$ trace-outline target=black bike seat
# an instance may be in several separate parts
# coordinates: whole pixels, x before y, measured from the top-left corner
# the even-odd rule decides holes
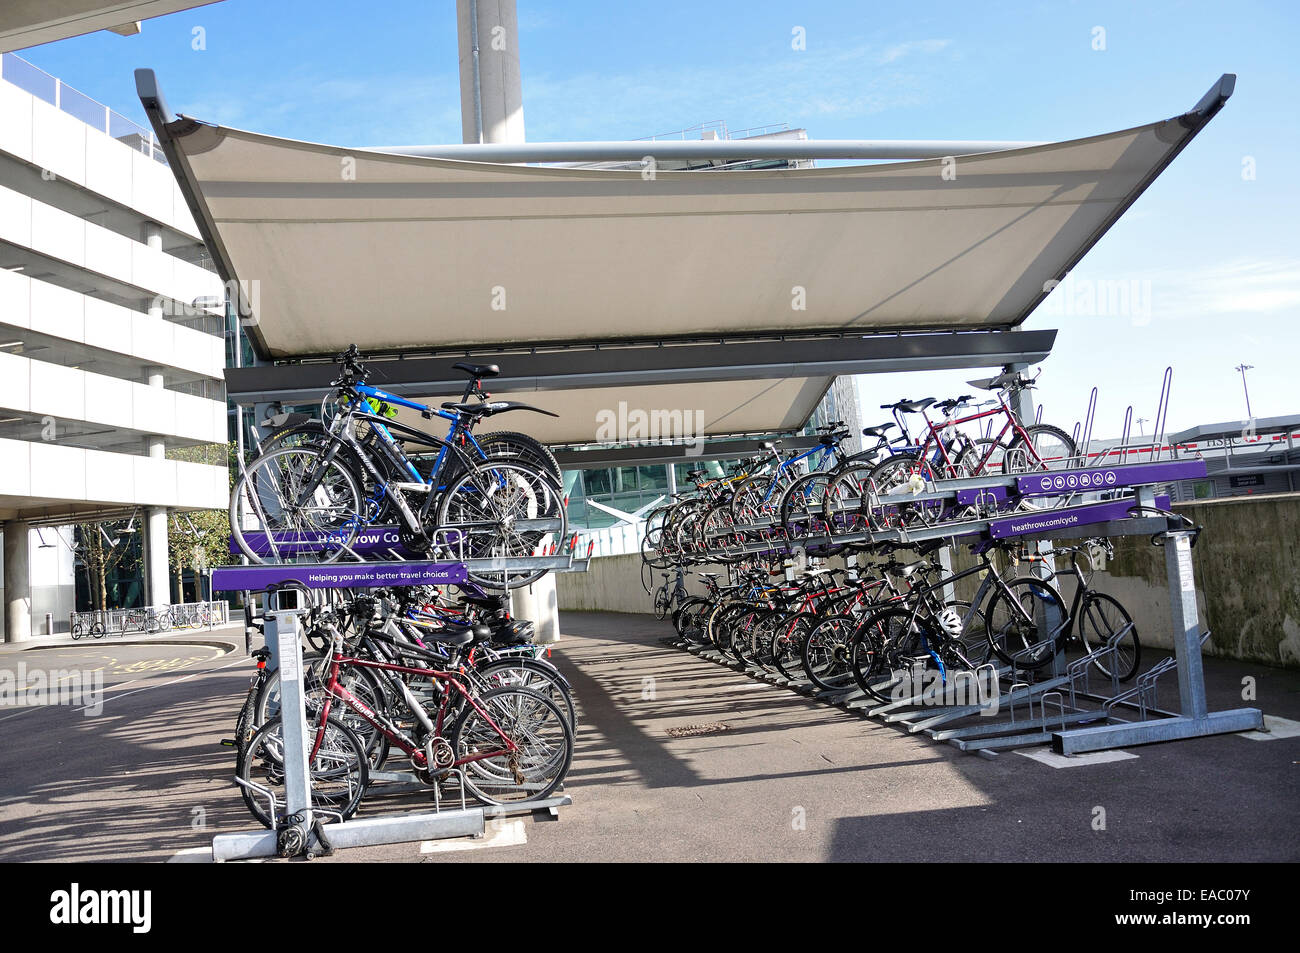
[[[869,427],[863,429],[863,434],[867,436],[878,437],[882,435],[887,431],[897,426],[897,425],[891,422]]]
[[[473,377],[479,378],[484,377],[494,377],[500,374],[499,366],[495,364],[474,364],[459,362],[453,365],[453,368],[464,372]]]
[[[935,403],[935,398],[931,397],[919,400],[911,401],[901,401],[895,405],[899,409],[905,412],[912,413],[918,412],[926,408]]]
[[[453,410],[464,413],[477,416],[487,414],[494,412],[494,408],[489,403],[451,402],[444,402],[440,405],[443,410]]]
[[[473,628],[466,628],[457,630],[441,630],[426,632],[422,631],[420,635],[421,640],[435,642],[454,647],[459,647],[467,645],[475,641],[475,634]]]
[[[926,559],[922,559],[905,565],[901,567],[901,572],[905,577],[910,576],[919,571],[925,568],[929,565]]]

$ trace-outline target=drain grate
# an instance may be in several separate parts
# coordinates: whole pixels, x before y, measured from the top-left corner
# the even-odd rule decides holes
[[[713,723],[711,724],[702,724],[690,725],[666,729],[667,734],[672,737],[691,737],[721,733],[730,730],[730,726],[723,723]]]

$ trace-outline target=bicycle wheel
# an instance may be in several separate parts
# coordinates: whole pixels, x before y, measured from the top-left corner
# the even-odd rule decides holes
[[[712,607],[712,603],[701,597],[693,597],[685,602],[673,615],[673,624],[679,636],[684,640],[693,644],[703,644],[705,640],[704,625],[708,614]]]
[[[254,563],[330,562],[338,559],[351,545],[361,525],[362,497],[355,475],[337,460],[327,461],[319,448],[306,446],[279,448],[254,460],[240,476],[233,488],[229,512],[233,537],[240,550]]]
[[[526,688],[538,692],[556,704],[565,715],[576,738],[576,712],[571,689],[564,677],[554,667],[539,659],[517,658],[500,660],[479,666],[476,672],[485,679],[489,689],[510,686]]]
[[[831,472],[815,472],[801,477],[790,485],[781,498],[778,507],[780,523],[788,540],[800,540],[831,535],[835,529],[835,523],[827,518],[827,500],[832,491],[837,475]],[[834,555],[842,548],[830,543],[808,550],[814,554],[824,556]]]
[[[1112,668],[1121,683],[1132,679],[1140,665],[1141,647],[1137,631],[1127,610],[1114,598],[1105,593],[1090,590],[1084,597],[1076,624],[1085,649],[1090,654],[1105,647],[1116,634],[1127,627],[1127,631],[1117,643],[1114,655],[1105,660],[1094,661],[1093,666],[1103,677],[1112,678]]]
[[[931,523],[942,514],[943,502],[936,500],[916,502],[910,498],[927,489],[938,477],[928,461],[905,455],[895,455],[881,462],[870,473],[862,489],[860,510],[872,530]]]
[[[391,744],[382,732],[338,700],[333,703],[331,717],[339,719],[356,733],[366,751],[370,767],[377,770],[386,762]],[[340,672],[339,682],[373,711],[392,714],[393,700],[377,674],[367,668],[353,667]],[[323,656],[304,656],[305,676],[303,682],[305,706],[309,712],[322,710],[325,696],[325,682],[330,658]],[[276,720],[280,717],[280,674],[277,668],[266,676],[256,694],[252,724],[256,728]]]
[[[78,640],[85,634],[82,623],[78,622],[73,624],[70,631],[70,635],[73,640]]]
[[[880,462],[861,461],[851,463],[835,471],[832,479],[823,496],[823,519],[832,532],[843,534],[863,532],[870,528],[863,502],[871,490],[870,477]]]
[[[744,533],[737,530],[730,506],[730,500],[723,499],[706,510],[694,524],[697,552],[715,562],[734,562],[743,558],[743,553],[738,554],[734,550],[744,542]]]
[[[894,691],[908,674],[904,661],[919,651],[921,636],[918,620],[914,620],[912,610],[901,605],[881,610],[870,615],[860,623],[853,633],[849,649],[850,666],[855,683],[866,693],[882,703],[890,703]]]
[[[568,528],[561,489],[546,473],[517,462],[483,464],[463,474],[448,487],[439,501],[436,524],[442,557],[453,559],[529,557],[548,534],[562,540]],[[477,569],[469,571],[469,579],[482,587],[494,589],[512,589],[531,584],[545,574],[547,569],[503,569]]]
[[[995,655],[1005,663],[1021,670],[1036,670],[1050,664],[1065,631],[1064,623],[1068,614],[1062,598],[1051,584],[1033,577],[1018,577],[1006,583],[1006,589],[998,588],[988,602],[985,612],[985,620],[988,642]]]
[[[662,621],[668,616],[670,609],[670,599],[668,589],[668,583],[665,584],[656,590],[654,600],[654,613],[658,621]]]
[[[1070,466],[1074,461],[1077,451],[1073,439],[1061,429],[1051,425],[1036,424],[1024,428],[1029,438],[1028,442],[1018,435],[1010,444],[1005,452],[1004,467],[1006,472],[1032,472],[1047,469],[1057,469]],[[1032,444],[1032,452],[1028,449]]]
[[[803,612],[787,616],[774,627],[770,652],[773,667],[784,677],[792,681],[804,679],[802,668],[802,646],[817,618],[811,613]]]
[[[563,479],[560,467],[553,454],[545,445],[528,435],[514,432],[493,432],[473,437],[486,456],[492,460],[505,462],[516,461],[550,473],[556,482],[562,485]]]
[[[305,726],[306,740],[309,750],[320,734],[320,743],[308,766],[312,806],[340,813],[345,821],[355,813],[369,783],[369,766],[360,741],[354,732],[341,721],[332,716],[321,726],[308,721]],[[284,744],[282,722],[278,719],[260,727],[238,757],[236,777],[245,783],[240,785],[242,797],[251,814],[266,828],[275,829],[277,818],[272,815],[267,793],[274,797],[276,814],[285,811]],[[250,788],[248,784],[256,785],[261,791]]]
[[[737,613],[728,631],[730,652],[743,666],[753,663],[753,650],[755,630],[760,620],[761,613],[767,610],[756,606],[747,606],[745,611]]]
[[[98,639],[103,638],[106,632],[104,624],[98,621],[91,624],[90,629],[90,634],[93,638]]]
[[[486,804],[500,804],[545,798],[555,791],[564,780],[572,760],[574,735],[565,716],[554,702],[532,689],[510,686],[491,690],[476,697],[477,706],[468,704],[454,727],[450,740],[458,762],[462,762],[466,787],[473,796]]]
[[[812,627],[802,645],[801,658],[803,672],[814,685],[823,690],[837,690],[851,687],[853,679],[850,658],[850,642],[859,620],[847,615],[837,615],[822,620]]]

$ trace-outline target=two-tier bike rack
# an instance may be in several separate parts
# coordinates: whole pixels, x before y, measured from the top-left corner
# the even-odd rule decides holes
[[[1203,460],[1176,460],[1132,464],[1080,466],[1027,474],[1004,474],[934,481],[921,492],[880,497],[880,504],[936,502],[975,509],[979,518],[885,529],[781,539],[774,520],[723,529],[717,536],[772,533],[772,538],[717,548],[724,557],[821,551],[845,544],[883,543],[904,546],[943,540],[978,545],[1013,538],[1028,542],[1096,537],[1146,536],[1163,541],[1170,602],[1174,655],[1140,677],[1135,688],[1106,697],[1088,693],[1088,668],[1096,658],[1090,655],[1070,663],[1058,649],[1047,678],[1035,680],[989,664],[999,686],[998,709],[1009,711],[1012,721],[971,725],[957,724],[989,710],[988,698],[978,704],[935,706],[922,692],[881,704],[856,688],[820,690],[798,680],[790,680],[751,665],[751,676],[792,688],[815,698],[986,756],[998,750],[1049,742],[1056,753],[1066,755],[1209,735],[1265,729],[1261,711],[1253,708],[1208,711],[1201,648],[1209,633],[1201,631],[1191,552],[1195,531],[1158,513],[1169,508],[1169,498],[1157,494],[1157,486],[1206,476]],[[1155,680],[1172,668],[1177,669],[1180,704],[1177,714],[1155,707]],[[1046,497],[1065,501],[1060,505],[1006,512],[1016,502]],[[733,664],[714,649],[688,646],[693,653],[721,664]],[[858,511],[860,500],[842,500],[831,515]],[[1101,709],[1082,709],[1073,704],[1081,696],[1103,704]],[[1139,711],[1140,721],[1121,720],[1120,711]],[[1056,634],[1044,622],[1045,636]],[[985,589],[971,602],[978,606]]]
[[[424,585],[454,585],[466,582],[470,572],[586,571],[588,561],[564,552],[556,555],[470,558],[453,561],[418,561],[398,560],[316,563],[284,563],[214,568],[213,591],[265,592],[264,628],[266,644],[272,651],[271,669],[279,669],[285,783],[283,811],[271,797],[272,816],[285,819],[276,829],[214,835],[213,858],[217,862],[279,856],[313,856],[333,849],[484,835],[487,818],[515,815],[558,816],[558,808],[572,803],[568,794],[497,806],[466,806],[463,783],[458,807],[442,808],[437,781],[431,786],[417,780],[413,772],[379,772],[371,777],[393,791],[419,788],[433,791],[436,808],[433,812],[387,815],[342,821],[320,828],[320,815],[328,813],[312,808],[308,759],[309,739],[304,695],[301,620],[313,592],[337,589],[369,589]],[[269,792],[254,791],[254,796],[269,797]],[[317,832],[327,835],[327,845]]]

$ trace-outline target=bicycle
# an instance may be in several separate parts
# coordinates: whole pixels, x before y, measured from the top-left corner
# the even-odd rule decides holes
[[[88,622],[78,618],[72,625],[70,631],[71,639],[76,640],[88,636],[95,639],[103,638],[106,632],[104,624],[96,619]]]
[[[1097,570],[1094,552],[1101,551],[1109,557],[1113,555],[1113,545],[1108,539],[1097,537],[1078,545],[1057,547],[1044,554],[1030,554],[1020,557],[1029,562],[1048,562],[1048,557],[1069,557],[1069,570],[1051,570],[1047,574],[1032,578],[1045,585],[1052,585],[1063,606],[1064,600],[1055,581],[1067,572],[1076,580],[1076,589],[1065,616],[1058,642],[1063,642],[1077,635],[1086,653],[1093,657],[1092,665],[1102,676],[1115,679],[1121,683],[1130,681],[1136,673],[1141,661],[1141,644],[1130,614],[1116,598],[1091,586],[1091,580]],[[999,657],[1008,660],[1031,647],[1025,644],[1016,651],[999,653]],[[1089,572],[1085,574],[1079,564],[1079,554],[1086,554],[1089,562]],[[1104,655],[1100,651],[1113,644],[1112,650]],[[1012,579],[1009,584],[1014,586],[1017,580]],[[1114,657],[1113,665],[1106,660]]]
[[[839,496],[852,495],[860,500],[860,515],[870,528],[933,522],[943,516],[944,505],[937,501],[910,502],[908,498],[938,480],[977,476],[995,472],[1033,472],[1050,469],[1076,457],[1075,441],[1061,429],[1047,424],[1023,424],[1009,402],[1009,396],[1034,386],[1034,381],[1013,372],[969,384],[998,392],[997,407],[960,416],[957,410],[973,399],[968,395],[943,401],[928,398],[895,404],[896,412],[920,414],[925,424],[924,437],[917,452],[890,456],[863,475],[856,475],[856,485]],[[960,425],[998,416],[1004,420],[996,438],[972,438],[957,429]],[[934,422],[926,411],[932,406],[944,411],[943,419]],[[1034,506],[1055,506],[1055,498],[1038,498]]]
[[[333,384],[342,407],[321,439],[312,439],[264,452],[242,472],[232,493],[230,508],[232,535],[241,551],[255,562],[337,561],[345,552],[357,556],[352,545],[363,526],[372,524],[391,507],[399,518],[399,538],[407,552],[461,559],[530,555],[548,532],[562,537],[567,527],[562,488],[549,469],[538,467],[522,458],[477,460],[461,447],[472,442],[465,421],[523,407],[512,402],[446,403],[457,415],[449,440],[392,422],[392,406],[414,408],[429,420],[439,412],[364,384],[368,373],[354,346],[336,357],[343,371]],[[470,571],[472,580],[492,588],[515,588],[536,581],[546,569],[510,571]],[[426,476],[403,449],[406,440],[438,448],[438,455]],[[479,375],[493,370],[493,366],[465,365]],[[367,477],[371,481],[364,501],[361,487]],[[374,439],[363,442],[357,430]]]
[[[309,758],[313,799],[346,820],[355,813],[369,783],[369,760],[358,734],[331,711],[335,706],[359,718],[409,758],[418,778],[430,785],[458,771],[467,790],[485,804],[498,804],[545,798],[563,782],[573,755],[573,733],[559,707],[538,692],[517,686],[504,686],[476,694],[462,681],[460,673],[407,662],[401,664],[345,655],[343,633],[335,628],[321,709],[308,717]],[[237,772],[247,807],[263,825],[273,829],[276,819],[261,805],[256,792],[283,785],[283,755],[276,757],[279,720],[262,726],[240,758]],[[410,730],[356,696],[339,677],[344,670],[367,669],[386,679],[415,720]],[[407,679],[428,679],[434,695],[432,715],[411,691]],[[402,647],[403,657],[421,656],[435,662],[433,653],[408,645]],[[463,633],[439,637],[451,644],[468,642],[473,636]]]
[[[663,621],[670,614],[681,608],[690,597],[690,592],[686,589],[683,568],[677,567],[674,581],[670,584],[670,573],[662,573],[665,582],[656,589],[653,598],[654,614],[659,621]]]

